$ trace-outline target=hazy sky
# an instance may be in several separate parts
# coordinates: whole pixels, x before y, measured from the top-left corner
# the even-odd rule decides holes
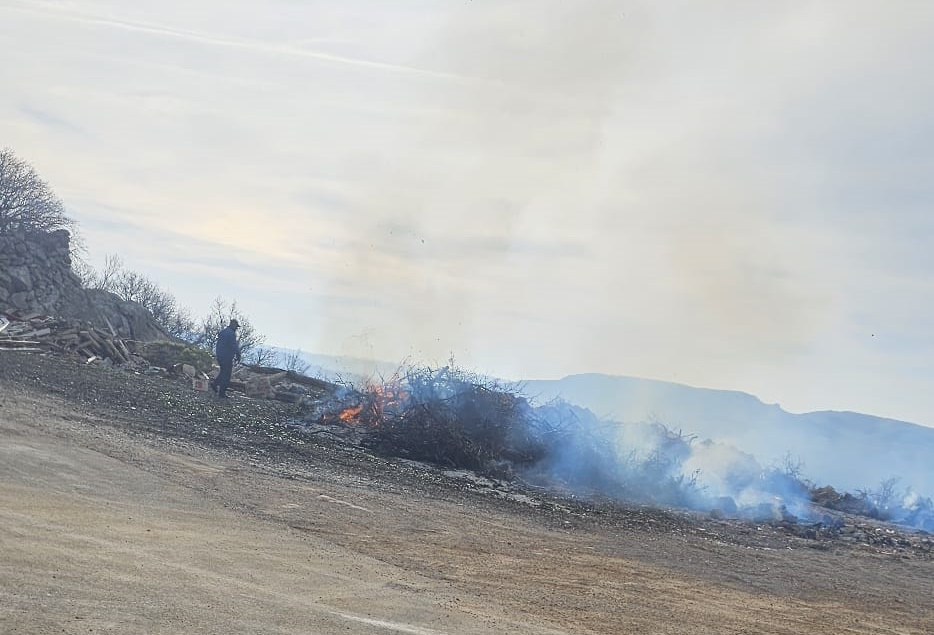
[[[0,141],[40,171],[77,219],[95,265],[111,253],[167,287],[198,314],[218,295],[235,300],[271,344],[317,352],[438,363],[451,356],[470,369],[508,378],[544,378],[591,370],[746,391],[791,410],[848,409],[934,425],[934,7],[928,0],[883,2],[590,2],[583,0],[244,1],[0,0]]]

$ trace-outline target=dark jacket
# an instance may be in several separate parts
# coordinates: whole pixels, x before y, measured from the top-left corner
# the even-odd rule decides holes
[[[232,361],[233,359],[241,357],[235,329],[229,326],[218,332],[216,344],[216,356],[218,360]]]

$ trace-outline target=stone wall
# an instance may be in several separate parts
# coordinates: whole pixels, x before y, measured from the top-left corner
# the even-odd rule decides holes
[[[80,289],[80,279],[72,272],[69,250],[70,237],[68,231],[61,230],[46,234],[31,234],[21,233],[0,236],[0,306],[5,305],[15,310],[26,311],[38,311],[48,314],[55,314],[67,295]]]
[[[65,229],[49,233],[16,233],[9,235],[0,235],[0,311],[12,311],[18,313],[38,312],[47,315],[86,321],[109,331],[108,321],[122,338],[149,341],[168,338],[146,309],[134,302],[125,302],[115,295],[104,291],[83,289],[79,277],[71,270],[70,235]]]

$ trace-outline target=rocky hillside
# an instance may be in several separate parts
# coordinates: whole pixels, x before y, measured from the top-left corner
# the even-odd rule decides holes
[[[124,301],[114,294],[98,290],[84,289],[77,275],[73,272],[70,251],[70,235],[65,229],[49,233],[17,233],[0,236],[0,310],[22,314],[37,313],[84,321],[101,328],[112,326],[120,337],[134,340],[147,341],[168,339],[167,335],[153,319],[150,313],[137,303]]]

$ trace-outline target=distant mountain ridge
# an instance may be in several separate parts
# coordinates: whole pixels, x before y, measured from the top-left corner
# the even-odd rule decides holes
[[[631,377],[581,373],[556,380],[531,380],[523,382],[523,392],[538,401],[559,397],[589,409],[602,418],[624,422],[657,421],[684,433],[729,444],[754,455],[764,464],[780,463],[786,455],[803,463],[803,475],[817,483],[849,490],[875,488],[885,479],[895,476],[900,477],[899,488],[910,487],[918,493],[929,496],[934,492],[934,429],[908,422],[851,412],[826,411],[792,414],[773,404],[766,404],[752,395],[737,391],[698,388],[675,383]]]

